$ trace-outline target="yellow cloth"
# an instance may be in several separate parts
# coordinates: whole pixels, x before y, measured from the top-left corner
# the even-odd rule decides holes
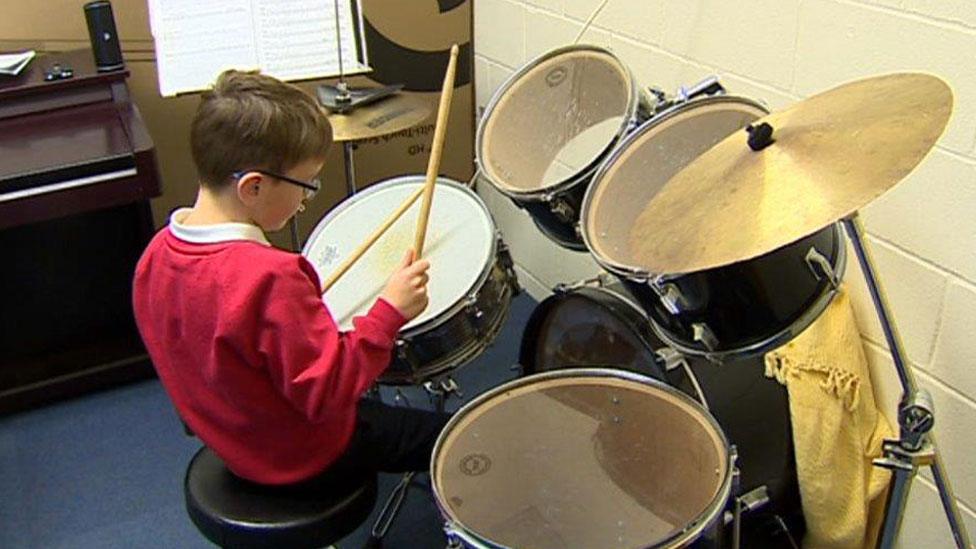
[[[891,426],[876,407],[869,371],[847,293],[842,287],[822,316],[791,342],[765,356],[766,376],[775,378],[788,389],[799,486],[807,531],[803,544],[805,549],[873,547],[877,538],[890,472],[872,465],[871,460],[880,455],[883,439],[892,436]]]

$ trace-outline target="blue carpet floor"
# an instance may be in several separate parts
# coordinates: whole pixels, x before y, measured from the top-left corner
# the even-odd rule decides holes
[[[32,548],[188,548],[213,547],[196,530],[185,513],[181,483],[186,464],[200,445],[197,439],[186,436],[160,385],[156,380],[129,385],[0,419],[0,547],[9,549]],[[447,402],[449,410],[516,375],[511,366],[516,364],[521,334],[535,302],[524,294],[514,300],[505,326],[492,348],[454,374],[465,395]],[[418,477],[385,541],[385,548],[431,548],[444,546],[440,517],[430,495],[428,476]],[[359,548],[366,539],[371,521],[337,545],[341,548]],[[415,387],[404,391],[412,407],[431,407],[425,393]],[[399,479],[396,475],[381,476],[380,504]],[[384,400],[390,401],[394,393],[384,388]]]

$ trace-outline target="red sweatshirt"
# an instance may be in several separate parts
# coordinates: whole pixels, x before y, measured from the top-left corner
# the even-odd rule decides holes
[[[304,480],[324,470],[345,449],[353,431],[358,399],[389,364],[395,336],[406,320],[394,307],[379,299],[367,315],[354,319],[355,330],[341,333],[320,297],[320,283],[313,267],[302,256],[271,247],[257,226],[228,224],[205,227],[179,225],[186,210],[174,212],[171,224],[154,237],[137,265],[133,291],[136,322],[156,370],[179,415],[205,444],[215,451],[237,475],[260,483],[279,484]]]

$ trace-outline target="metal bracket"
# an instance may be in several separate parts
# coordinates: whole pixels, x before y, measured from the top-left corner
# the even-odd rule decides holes
[[[829,260],[814,247],[811,247],[806,254],[805,259],[810,269],[818,280],[826,278],[834,290],[839,289],[840,281]]]
[[[679,288],[674,284],[669,282],[663,284],[657,281],[650,281],[649,284],[658,296],[662,304],[671,314],[680,314],[683,310],[687,308],[687,303]]]
[[[569,284],[563,283],[556,284],[552,289],[553,292],[557,294],[564,294],[583,287],[588,287],[603,288],[608,282],[607,274],[601,273],[595,276],[577,281]]]
[[[571,223],[575,221],[576,217],[576,213],[566,200],[561,197],[556,196],[549,194],[551,195],[546,195],[544,199],[548,206],[550,211],[561,221],[565,223]]]
[[[701,342],[709,351],[715,351],[718,347],[719,342],[714,333],[706,323],[700,322],[690,324],[692,326],[694,340]]]

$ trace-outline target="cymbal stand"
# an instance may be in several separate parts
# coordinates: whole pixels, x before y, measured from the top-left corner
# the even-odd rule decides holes
[[[408,490],[411,484],[416,472],[406,472],[388,497],[371,530],[371,540],[377,541],[383,538],[389,529],[393,520],[401,508]],[[455,394],[459,397],[463,397],[460,387],[449,374],[440,378],[426,382],[422,385],[428,394],[436,412],[444,413],[446,400],[451,394]]]
[[[874,465],[891,470],[892,477],[884,512],[884,520],[877,547],[885,549],[894,547],[906,508],[911,484],[921,465],[931,468],[956,546],[960,548],[970,548],[970,542],[949,483],[942,460],[936,450],[934,435],[930,431],[934,423],[934,407],[929,392],[917,386],[911,368],[906,362],[904,349],[892,317],[884,292],[876,275],[871,256],[865,245],[863,227],[857,212],[842,221],[855,251],[896,368],[903,393],[898,408],[899,437],[895,440],[886,440],[883,445],[883,457],[874,460]]]

